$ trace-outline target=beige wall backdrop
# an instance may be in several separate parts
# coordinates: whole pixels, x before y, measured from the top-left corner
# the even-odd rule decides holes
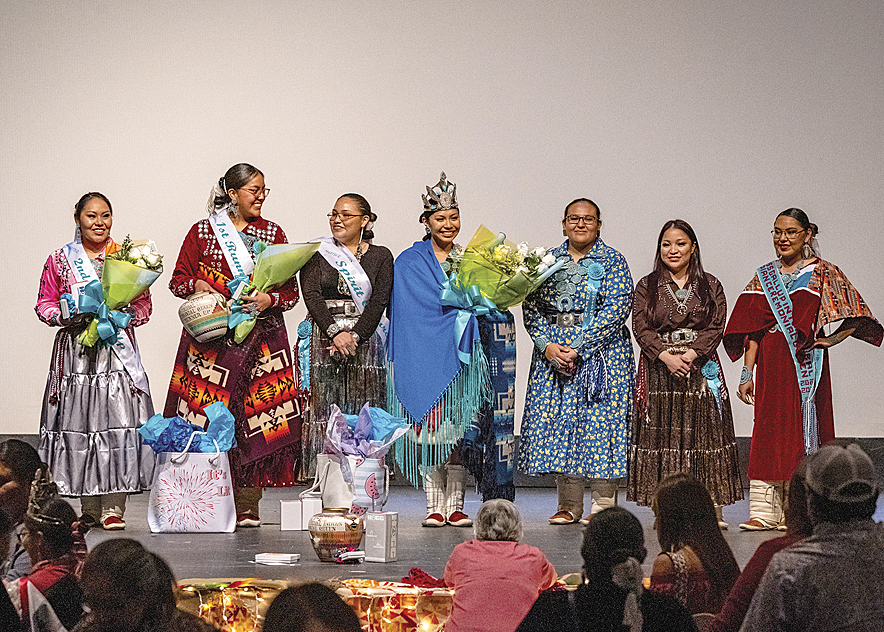
[[[611,1],[475,2],[228,1],[9,1],[0,8],[0,167],[5,221],[0,433],[36,433],[54,332],[38,321],[33,311],[41,269],[48,254],[73,237],[72,204],[87,190],[104,191],[114,203],[114,237],[153,238],[167,257],[167,270],[154,287],[154,318],[137,332],[156,407],[161,410],[180,332],[177,300],[166,288],[182,240],[190,225],[202,217],[210,188],[231,164],[246,160],[264,171],[272,191],[263,215],[281,224],[293,242],[328,233],[325,215],[341,192],[363,192],[378,213],[377,242],[398,253],[420,237],[420,193],[444,170],[458,186],[465,244],[480,223],[535,245],[556,245],[562,238],[560,220],[564,204],[579,195],[595,198],[602,210],[604,240],[624,253],[636,279],[649,272],[660,225],[672,217],[687,219],[699,233],[705,267],[723,281],[731,306],[757,266],[774,257],[769,232],[776,214],[788,206],[801,206],[820,227],[822,254],[842,267],[880,318],[884,315],[884,259],[881,254],[884,145],[884,5],[878,0]],[[884,352],[852,339],[831,353],[837,430],[845,436],[882,436]],[[520,327],[518,397],[521,412],[532,345]],[[733,398],[738,435],[751,434],[751,409]],[[738,382],[739,364],[724,363],[731,392]],[[299,308],[287,318],[291,335],[304,312]]]

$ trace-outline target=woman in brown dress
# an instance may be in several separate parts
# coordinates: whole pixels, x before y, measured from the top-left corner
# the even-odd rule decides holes
[[[651,505],[656,486],[669,475],[682,472],[691,474],[706,486],[716,506],[720,527],[725,528],[720,508],[743,498],[730,404],[716,350],[722,338],[727,312],[725,293],[718,280],[703,270],[696,236],[690,225],[682,220],[671,220],[665,223],[659,235],[654,271],[639,281],[635,289],[633,311],[633,331],[641,349],[636,386],[633,439],[630,454],[627,499],[642,505]]]

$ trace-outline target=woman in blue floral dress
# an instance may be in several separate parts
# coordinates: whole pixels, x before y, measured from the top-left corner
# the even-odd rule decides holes
[[[634,379],[634,356],[626,322],[632,305],[633,282],[625,258],[598,238],[601,226],[600,211],[593,201],[581,197],[567,205],[562,225],[568,240],[550,252],[567,264],[523,302],[523,319],[535,345],[522,424],[518,466],[529,475],[556,473],[558,509],[550,519],[551,524],[577,523],[583,514],[584,479],[590,478],[593,514],[617,503],[617,479],[627,476],[627,447]]]

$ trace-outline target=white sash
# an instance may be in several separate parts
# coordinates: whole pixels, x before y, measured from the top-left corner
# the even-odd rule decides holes
[[[93,280],[100,280],[82,244],[81,240],[78,235],[74,241],[65,245],[62,249],[64,253],[75,280],[71,287],[71,293],[76,304],[86,285]]]
[[[75,280],[71,287],[71,292],[76,306],[79,301],[79,297],[88,283],[94,280],[100,280],[85,250],[79,237],[62,248]],[[110,345],[113,351],[122,363],[137,389],[148,395],[150,394],[149,385],[146,373],[141,362],[140,355],[125,331],[121,331],[118,336],[116,342]]]
[[[248,277],[254,269],[254,262],[246,246],[243,242],[229,217],[226,207],[209,218],[209,222],[220,245],[224,256],[233,276],[243,276]]]
[[[326,261],[343,276],[350,290],[352,298],[360,315],[364,312],[365,307],[372,294],[372,288],[369,278],[359,262],[348,248],[336,245],[331,237],[323,237],[318,240],[320,244],[319,252]],[[385,344],[389,328],[389,321],[384,313],[381,318],[374,334],[380,336],[381,342]]]
[[[812,454],[818,450],[818,425],[814,398],[820,380],[823,362],[823,349],[813,349],[802,358],[798,357],[798,333],[793,320],[793,304],[775,262],[771,262],[757,269],[759,281],[779,326],[784,334],[794,362],[802,401],[802,416],[805,450],[805,454]]]

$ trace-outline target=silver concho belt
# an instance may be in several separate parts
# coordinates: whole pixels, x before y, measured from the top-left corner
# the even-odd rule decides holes
[[[659,334],[664,345],[669,349],[671,353],[682,354],[687,351],[687,345],[691,344],[697,339],[698,335],[695,330],[687,328],[683,328],[670,332],[666,332]]]
[[[335,300],[326,300],[325,303],[330,312],[334,316],[353,316],[357,317],[360,315],[354,301],[347,299],[339,299]]]
[[[545,316],[549,324],[557,326],[561,328],[568,328],[582,325],[583,319],[583,312],[555,312],[553,313],[547,313]]]

